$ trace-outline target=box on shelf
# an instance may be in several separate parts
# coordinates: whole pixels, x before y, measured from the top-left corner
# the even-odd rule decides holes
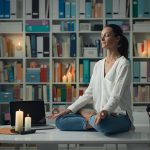
[[[26,73],[26,82],[40,82],[40,68],[27,68]]]
[[[84,47],[83,50],[84,50],[83,57],[97,57],[98,56],[98,52],[97,47]]]
[[[80,23],[80,31],[91,31],[91,23]]]
[[[13,92],[9,91],[11,92],[0,92],[0,102],[8,102],[13,101]]]

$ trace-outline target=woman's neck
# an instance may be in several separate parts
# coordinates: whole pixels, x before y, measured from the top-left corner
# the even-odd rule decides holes
[[[106,62],[109,63],[115,62],[121,55],[120,55],[118,51],[108,51],[106,58]]]

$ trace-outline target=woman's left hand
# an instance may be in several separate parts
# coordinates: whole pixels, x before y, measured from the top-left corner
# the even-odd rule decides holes
[[[102,119],[104,119],[108,113],[106,110],[104,110],[99,113],[97,113],[96,117],[95,115],[95,119],[94,124],[96,125],[100,123]]]

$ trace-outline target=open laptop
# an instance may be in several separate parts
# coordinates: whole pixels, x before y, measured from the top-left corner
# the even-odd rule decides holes
[[[10,109],[10,125],[13,127],[15,127],[15,115],[16,111],[20,110],[19,109],[24,112],[24,118],[29,114],[29,115],[32,119],[31,123],[32,129],[40,130],[47,129],[52,129],[56,127],[53,125],[46,124],[46,119],[45,110],[44,101],[12,101],[9,103]],[[24,120],[26,119],[22,119]]]

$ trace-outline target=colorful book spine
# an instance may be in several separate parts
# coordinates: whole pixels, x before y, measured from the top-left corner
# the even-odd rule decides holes
[[[90,79],[90,61],[88,59],[84,59],[83,62],[83,82],[85,83],[89,83]]]
[[[133,82],[140,82],[140,62],[138,61],[134,61],[133,64]]]

